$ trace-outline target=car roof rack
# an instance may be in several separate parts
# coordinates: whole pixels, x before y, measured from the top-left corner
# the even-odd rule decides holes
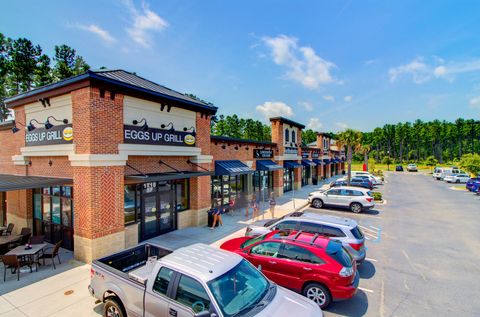
[[[311,245],[315,245],[318,247],[323,248],[321,245],[315,244],[315,240],[316,241],[318,237],[326,237],[326,236],[319,233],[315,233],[311,240],[308,242],[299,240],[298,238],[301,234],[306,233],[312,234],[314,232],[309,231],[299,230],[295,235],[295,236],[291,238],[287,236],[282,236],[278,239],[293,241],[294,242],[306,244]],[[279,233],[289,235],[296,230],[279,230],[278,234]]]

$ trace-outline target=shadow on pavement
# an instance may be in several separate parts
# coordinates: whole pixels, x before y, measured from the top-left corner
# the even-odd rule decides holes
[[[368,261],[364,261],[358,268],[358,273],[359,271],[360,278],[366,279],[370,279],[371,278],[375,275],[376,271],[375,267],[372,262]]]
[[[362,316],[366,314],[368,307],[368,299],[366,294],[359,289],[356,295],[350,299],[344,301],[336,302],[332,303],[330,307],[325,310],[326,311],[334,313],[339,315],[346,316]]]

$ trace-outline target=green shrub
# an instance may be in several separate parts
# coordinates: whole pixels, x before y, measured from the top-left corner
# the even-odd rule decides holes
[[[375,202],[376,201],[382,201],[382,194],[379,192],[372,192],[372,194]]]

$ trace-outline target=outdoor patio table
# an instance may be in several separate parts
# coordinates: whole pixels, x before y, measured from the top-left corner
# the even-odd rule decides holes
[[[21,236],[17,235],[12,235],[8,236],[0,236],[0,244],[8,244],[20,239],[21,239]]]
[[[35,260],[35,256],[44,249],[47,245],[48,244],[44,243],[42,244],[38,244],[32,245],[32,248],[27,250],[25,249],[25,245],[22,245],[15,248],[9,251],[6,255],[15,255],[18,257],[27,256],[32,258],[32,262],[34,262],[36,266],[36,271],[38,271],[38,260],[39,259]]]

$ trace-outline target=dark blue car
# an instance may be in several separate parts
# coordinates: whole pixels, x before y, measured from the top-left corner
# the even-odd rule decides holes
[[[359,187],[370,189],[373,189],[373,183],[370,181],[366,179],[356,178],[352,178],[350,184],[350,186]],[[336,181],[331,183],[331,187],[347,186],[347,181],[345,180],[338,180]]]
[[[477,178],[471,178],[467,181],[466,185],[466,189],[472,192],[478,192],[480,188],[480,177],[475,177]]]

